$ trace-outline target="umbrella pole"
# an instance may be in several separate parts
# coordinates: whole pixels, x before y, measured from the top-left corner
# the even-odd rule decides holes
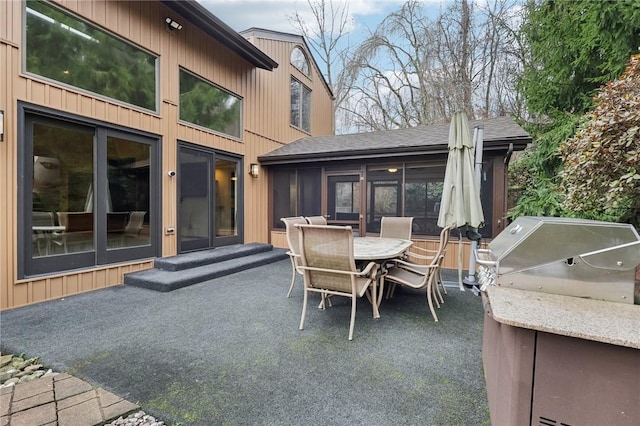
[[[459,232],[458,256],[458,271],[459,285],[460,291],[465,291],[463,284],[462,273],[463,254],[462,243],[462,234],[463,233]]]
[[[474,154],[475,164],[475,177],[478,193],[480,193],[481,180],[482,176],[483,145],[483,139],[484,125],[477,125],[474,129],[473,140],[475,152]],[[478,241],[471,241],[469,267],[468,276],[464,279],[464,283],[470,286],[474,286],[476,284],[475,280],[476,264],[475,254],[478,246]],[[473,230],[477,232],[477,228],[472,228]]]

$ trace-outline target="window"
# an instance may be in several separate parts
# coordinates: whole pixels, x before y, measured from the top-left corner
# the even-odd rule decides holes
[[[157,111],[156,68],[157,57],[91,24],[46,3],[40,1],[28,0],[26,4],[26,71],[41,76],[150,110]]]
[[[438,235],[440,231],[437,223],[442,195],[445,170],[445,165],[429,164],[406,164],[405,189],[405,207],[404,216],[409,216],[414,217],[413,225],[415,234],[430,235]]]
[[[311,132],[311,90],[292,77],[291,82],[291,124],[307,132]]]
[[[273,175],[273,224],[274,228],[284,228],[284,224],[279,219],[283,217],[298,216],[316,216],[321,214],[321,174],[320,169],[300,169],[296,170],[286,169],[275,169]]]
[[[20,275],[26,276],[157,256],[158,237],[155,231],[159,206],[157,169],[159,149],[157,139],[139,134],[124,132],[98,124],[81,122],[73,119],[65,120],[55,119],[50,116],[22,109],[25,126],[19,153],[21,173],[20,214]]]
[[[180,119],[187,122],[238,138],[241,138],[241,118],[242,102],[240,98],[186,71],[180,69]]]
[[[291,52],[290,62],[294,67],[307,76],[310,76],[310,69],[309,62],[304,52],[300,47],[296,46]]]

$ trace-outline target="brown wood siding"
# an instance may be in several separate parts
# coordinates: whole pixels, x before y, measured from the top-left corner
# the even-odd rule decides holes
[[[256,180],[248,175],[249,164],[257,161],[257,157],[282,145],[308,135],[289,125],[289,96],[290,78],[289,51],[293,45],[281,42],[266,43],[270,49],[263,48],[281,65],[272,72],[255,68],[208,35],[191,25],[183,18],[157,1],[54,0],[53,3],[159,56],[159,112],[150,112],[23,73],[22,64],[23,1],[0,1],[0,109],[5,111],[5,139],[0,144],[0,198],[4,204],[0,214],[0,310],[121,284],[125,273],[152,267],[151,259],[97,267],[86,270],[19,280],[17,274],[17,244],[18,226],[16,189],[18,185],[17,154],[17,102],[25,102],[158,135],[161,139],[161,183],[162,187],[161,256],[168,256],[177,254],[177,234],[165,234],[166,227],[176,227],[176,184],[167,175],[167,171],[177,169],[177,141],[185,141],[244,157],[244,242],[269,242],[267,180],[265,169]],[[179,122],[179,66],[184,68],[243,98],[243,136],[239,140]],[[313,92],[312,135],[330,134],[333,130],[332,102],[317,76],[309,83]],[[164,20],[168,15],[183,24],[183,30],[171,32],[166,29]]]
[[[268,111],[257,111],[255,118],[261,116],[269,122],[273,122],[274,119],[280,120],[277,126],[265,130],[268,132],[272,130],[277,133],[270,134],[266,132],[265,136],[270,137],[275,140],[288,142],[310,135],[290,125],[290,82],[292,76],[296,78],[312,91],[311,122],[311,132],[314,136],[334,134],[333,109],[333,102],[320,74],[318,68],[312,67],[311,76],[307,77],[293,66],[290,62],[291,51],[296,44],[284,41],[253,37],[249,40],[276,61],[279,63],[276,84],[269,86],[273,89],[262,94],[268,98],[265,103],[269,105]],[[280,108],[284,114],[275,114]],[[264,74],[264,70],[259,72]]]

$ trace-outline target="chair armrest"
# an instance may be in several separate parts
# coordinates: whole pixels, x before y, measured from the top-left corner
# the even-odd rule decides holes
[[[376,270],[378,266],[375,262],[369,262],[365,268],[356,275],[370,275],[371,273],[375,273]]]
[[[415,252],[407,251],[409,252],[406,252],[407,257],[416,259],[421,260],[430,261],[434,259],[435,255],[436,254],[429,256],[413,253]]]
[[[421,265],[397,259],[392,261],[395,267],[401,268],[417,274],[424,275],[428,272],[429,269],[435,269],[439,267],[438,265]]]
[[[418,252],[429,253],[437,253],[438,250],[436,250],[428,249],[417,246],[413,245],[410,250],[417,250]]]
[[[323,272],[327,272],[339,274],[358,276],[366,276],[371,275],[371,273],[376,271],[377,266],[374,262],[370,262],[364,270],[360,271],[353,271],[337,270],[324,268],[320,268],[304,266],[300,265],[297,269],[304,270]]]

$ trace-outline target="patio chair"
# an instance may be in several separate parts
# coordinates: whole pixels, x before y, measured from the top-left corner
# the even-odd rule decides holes
[[[298,224],[308,224],[305,218],[301,216],[297,217],[287,217],[279,219],[285,224],[287,242],[290,250],[286,252],[290,259],[292,268],[292,280],[286,297],[290,297],[294,286],[297,273],[302,275],[302,271],[299,270],[300,260],[300,248],[299,230],[293,225]]]
[[[131,211],[129,214],[127,223],[126,224],[122,236],[122,245],[125,246],[132,244],[136,244],[137,240],[141,233],[144,222],[146,211]]]
[[[422,265],[398,259],[392,261],[393,265],[384,277],[390,284],[387,294],[387,298],[392,297],[395,287],[398,285],[409,287],[415,289],[425,289],[429,308],[435,321],[439,322],[433,305],[434,289],[433,283],[438,273],[439,269],[440,258],[434,258],[429,265]]]
[[[397,217],[385,216],[381,218],[380,237],[393,238],[398,238],[407,240],[411,240],[413,217]]]
[[[311,216],[309,217],[305,217],[306,220],[308,224],[317,225],[327,225],[327,222],[326,217],[322,216]]]
[[[52,243],[59,246],[62,246],[62,240],[59,232],[44,230],[46,231],[33,231],[32,239],[37,252],[41,256],[44,254],[49,256]],[[54,216],[52,212],[32,212],[32,226],[39,227],[54,227]]]
[[[299,269],[303,271],[304,283],[304,297],[302,314],[299,329],[303,330],[309,292],[320,293],[322,300],[320,306],[324,309],[327,296],[342,296],[351,298],[351,314],[348,339],[352,341],[355,321],[356,307],[356,300],[369,292],[374,318],[378,317],[378,307],[375,296],[375,292],[371,293],[377,284],[376,279],[377,265],[370,261],[362,271],[356,270],[353,248],[353,235],[351,227],[307,225],[298,224],[300,243],[301,265]]]
[[[451,230],[453,229],[453,226],[447,226],[441,230],[438,249],[434,250],[423,248],[413,245],[407,254],[409,260],[416,260],[420,263],[425,264],[429,264],[434,259],[438,259],[438,270],[436,278],[436,284],[435,288],[440,303],[445,303],[441,293],[447,294],[447,292],[442,279],[441,270],[442,261],[446,253],[446,247],[448,243]]]

